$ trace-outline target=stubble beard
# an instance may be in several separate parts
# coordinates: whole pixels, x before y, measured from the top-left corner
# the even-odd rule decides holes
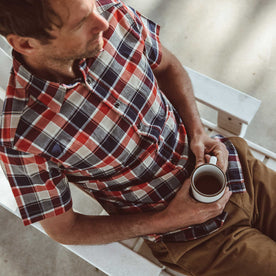
[[[90,41],[87,44],[86,50],[81,53],[77,52],[77,51],[67,55],[63,56],[58,54],[59,55],[52,55],[51,58],[55,63],[65,64],[86,58],[92,58],[96,56],[103,48],[104,41],[102,36],[100,36],[99,41],[100,42],[93,47],[94,48],[89,49],[89,48],[95,40],[94,38]]]

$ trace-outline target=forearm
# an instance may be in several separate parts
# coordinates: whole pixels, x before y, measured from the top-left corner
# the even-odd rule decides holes
[[[190,189],[190,180],[186,179],[182,187],[178,192],[175,198],[170,203],[167,208],[159,212],[153,212],[136,214],[94,217],[79,215],[74,225],[69,232],[71,238],[67,237],[67,243],[74,244],[103,244],[127,239],[139,236],[156,233],[166,233],[187,227],[193,225],[202,223],[222,213],[231,195],[228,188],[226,190],[222,198],[216,202],[207,204],[198,202],[191,198],[189,191]]]
[[[174,106],[180,115],[185,125],[189,137],[192,137],[203,132],[204,132],[196,104],[192,86],[190,79],[187,72],[186,72],[181,64],[176,57],[164,48],[163,56],[165,60],[166,66],[160,70],[155,70],[154,72],[158,82],[160,88]]]
[[[174,228],[172,224],[169,228],[168,223],[162,212],[151,212],[134,214],[103,216],[89,216],[76,213],[70,210],[71,214],[63,214],[57,217],[48,219],[41,222],[42,226],[50,237],[58,242],[65,244],[104,244],[109,243],[154,233],[160,233],[169,231]],[[64,223],[62,223],[62,216],[66,216],[68,219],[64,219]],[[58,219],[58,223],[53,222]]]

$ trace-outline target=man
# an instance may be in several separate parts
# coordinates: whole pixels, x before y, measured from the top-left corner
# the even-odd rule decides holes
[[[249,214],[253,183],[247,184],[248,193],[239,193],[245,191],[243,172],[247,183],[248,155],[243,142],[236,139],[230,140],[222,138],[212,139],[207,136],[199,119],[189,78],[179,62],[167,49],[161,47],[158,36],[159,27],[119,1],[109,0],[12,1],[7,3],[1,0],[1,11],[0,30],[14,49],[14,63],[3,110],[0,147],[3,166],[9,180],[25,225],[39,221],[50,237],[59,242],[67,244],[98,244],[144,236],[158,259],[172,267],[193,275],[231,275],[234,268],[236,272],[248,271],[254,260],[256,264],[251,274],[265,271],[267,275],[273,275],[276,270],[275,264],[271,260],[276,257],[275,239],[275,219],[275,214],[271,214],[265,235],[258,232],[257,241],[267,245],[263,255],[250,251],[241,237],[238,248],[240,254],[231,252],[231,247],[242,226],[251,231],[245,237],[249,240],[255,237],[242,214]],[[209,159],[210,155],[217,156],[219,166],[226,172],[229,186],[221,199],[211,204],[202,204],[191,198],[189,192],[189,176],[192,170]],[[87,216],[73,212],[68,181],[74,183],[97,199],[111,216]],[[265,264],[259,264],[259,257],[266,259]],[[269,172],[270,179],[275,180],[275,174]],[[236,149],[232,143],[238,148],[243,170]],[[226,251],[219,257],[218,250]],[[273,198],[270,206],[276,206]],[[234,263],[236,256],[242,257]]]

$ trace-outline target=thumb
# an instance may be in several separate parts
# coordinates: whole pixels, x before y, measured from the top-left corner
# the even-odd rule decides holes
[[[184,182],[181,188],[180,189],[179,193],[181,193],[184,197],[188,194],[189,194],[190,187],[191,185],[191,181],[189,176],[188,178],[184,180]]]
[[[209,163],[211,158],[211,155],[207,154],[205,154],[205,157],[206,163]]]

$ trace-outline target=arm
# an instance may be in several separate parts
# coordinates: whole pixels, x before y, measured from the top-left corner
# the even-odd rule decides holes
[[[77,213],[71,209],[63,214],[54,217],[48,218],[40,222],[42,226],[49,236],[58,242],[65,244],[103,244],[153,233],[164,233],[189,226],[195,224],[202,223],[222,213],[222,212],[232,193],[227,190],[222,198],[217,202],[209,204],[200,203],[191,198],[189,194],[190,181],[188,178],[177,195],[166,209],[162,211],[136,214],[103,216],[88,216]],[[184,209],[188,211],[185,212],[181,211]]]
[[[206,162],[205,161],[206,153],[208,158],[208,154],[216,155],[218,159],[218,164],[225,172],[227,168],[228,152],[223,144],[209,137],[206,133],[202,125],[197,108],[190,78],[177,58],[165,48],[163,48],[162,60],[159,66],[154,71],[157,80],[160,88],[177,110],[183,121],[186,128],[191,149],[196,157],[196,166]]]

